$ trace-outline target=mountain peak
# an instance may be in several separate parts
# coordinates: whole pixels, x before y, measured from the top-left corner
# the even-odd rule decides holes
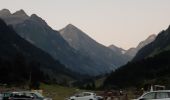
[[[79,34],[79,36],[81,32],[81,36],[82,35],[86,34],[81,30],[72,24],[68,24],[67,26],[60,30],[60,33],[63,34],[63,33],[66,34],[71,34],[74,35],[72,34],[77,35]]]
[[[30,17],[31,21],[32,19],[33,21],[38,23],[42,25],[48,26],[45,20],[42,19],[42,18],[35,14],[32,14]]]
[[[35,14],[32,14],[31,17],[39,17]]]
[[[137,51],[144,47],[145,46],[149,44],[153,41],[155,40],[156,36],[157,35],[153,34],[148,37],[148,38],[141,42],[139,44],[137,47]]]
[[[21,9],[22,10],[17,11],[14,13],[12,14],[16,16],[29,17],[25,12],[25,11]]]
[[[112,44],[112,45],[109,46],[110,49],[115,52],[121,54],[123,54],[127,51],[123,49]]]
[[[157,35],[155,34],[153,34],[149,36],[146,40],[154,40],[155,39]]]
[[[64,28],[71,29],[79,29],[77,27],[70,23],[71,24],[69,24]]]
[[[43,22],[41,21],[44,20],[37,15],[36,14],[32,14],[30,18],[39,22]]]
[[[6,16],[11,15],[11,12],[7,9],[4,9],[0,10],[0,15],[2,16]]]
[[[44,21],[42,18],[35,14],[32,14],[31,16],[31,20],[32,19],[39,21],[43,21],[42,20]]]
[[[167,29],[167,31],[170,31],[170,24]]]

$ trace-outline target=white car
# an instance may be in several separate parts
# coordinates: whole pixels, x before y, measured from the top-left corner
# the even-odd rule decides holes
[[[136,100],[170,100],[170,90],[160,90],[158,91],[153,91],[145,93],[140,97],[137,99],[133,99]]]
[[[0,94],[0,100],[4,99],[3,98],[3,94]]]
[[[77,94],[68,98],[68,100],[97,100],[96,94],[91,92],[83,92],[78,94]]]

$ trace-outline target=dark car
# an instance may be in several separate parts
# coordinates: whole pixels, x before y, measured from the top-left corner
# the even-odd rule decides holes
[[[41,95],[40,93],[36,92],[25,91],[21,91],[19,92],[7,92],[3,93],[3,100],[53,100],[51,98],[47,98]]]
[[[6,92],[2,94],[2,98],[4,98],[1,100],[33,100],[33,97],[30,95],[26,95],[20,92]]]

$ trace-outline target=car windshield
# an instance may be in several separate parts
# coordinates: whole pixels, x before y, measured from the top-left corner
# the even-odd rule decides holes
[[[155,94],[155,92],[152,92],[144,94],[142,97],[138,97],[141,99],[141,98],[148,99],[154,99],[155,97],[156,92]]]

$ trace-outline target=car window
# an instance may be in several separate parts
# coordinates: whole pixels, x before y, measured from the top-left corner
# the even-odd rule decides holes
[[[11,93],[3,93],[3,97],[10,97],[11,95]]]
[[[77,97],[81,97],[85,96],[81,93],[79,94],[74,95]]]
[[[26,92],[25,94],[24,92],[24,95],[29,97],[33,97],[32,94]]]
[[[148,93],[143,96],[143,98],[148,99],[155,99],[155,94],[157,93],[153,92],[152,93]]]
[[[84,93],[84,96],[90,96],[92,94],[88,93]]]
[[[158,92],[156,96],[157,99],[169,98],[169,94],[166,92]]]
[[[170,92],[168,92],[168,96],[170,99]]]

